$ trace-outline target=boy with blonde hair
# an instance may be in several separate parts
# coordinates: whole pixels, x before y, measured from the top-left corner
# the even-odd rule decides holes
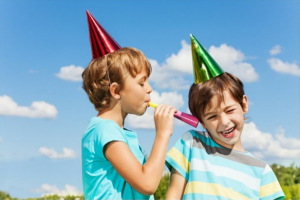
[[[165,105],[159,105],[156,109],[154,115],[156,134],[152,150],[147,162],[138,141],[137,134],[133,131],[129,130],[124,127],[125,120],[128,114],[140,115],[144,114],[148,106],[152,89],[148,81],[151,71],[151,66],[149,62],[142,52],[134,48],[128,47],[121,48],[87,11],[90,31],[90,38],[92,46],[93,59],[83,73],[83,87],[95,108],[98,112],[97,116],[93,117],[90,121],[82,138],[82,176],[84,196],[87,200],[96,199],[154,199],[153,194],[156,190],[159,184],[164,168],[164,163],[169,139],[173,131],[173,116],[176,110],[173,107]]]

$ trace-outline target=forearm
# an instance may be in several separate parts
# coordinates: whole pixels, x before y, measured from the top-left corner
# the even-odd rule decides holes
[[[148,160],[142,167],[142,173],[147,186],[145,186],[152,189],[150,190],[154,193],[158,186],[161,179],[165,164],[165,161],[169,139],[173,132],[173,128],[174,114],[177,111],[171,106],[161,104],[156,107],[154,115],[156,134],[155,140]]]
[[[186,185],[186,179],[177,171],[173,168],[172,167],[171,174],[171,175],[169,187],[166,197],[166,199],[182,199]]]
[[[154,143],[152,151],[148,160],[143,166],[132,153],[130,149],[126,143],[122,142],[111,142],[107,147],[105,153],[106,157],[120,175],[137,191],[142,194],[147,195],[152,195],[156,190],[159,184],[162,174],[164,167],[165,158],[169,139],[168,137],[156,137]]]
[[[144,177],[147,182],[148,187],[153,188],[155,192],[157,188],[161,179],[165,164],[165,159],[167,151],[167,148],[169,140],[169,136],[157,136],[155,139],[150,156],[146,163],[143,165],[142,169]]]
[[[182,199],[182,194],[183,196],[182,192],[184,190],[180,187],[177,187],[177,188],[174,186],[172,186],[170,185],[166,195],[166,200],[172,200],[177,199],[175,200]]]
[[[175,194],[176,193],[168,192],[166,196],[166,200],[172,200],[177,199],[175,200],[182,199],[182,197]]]

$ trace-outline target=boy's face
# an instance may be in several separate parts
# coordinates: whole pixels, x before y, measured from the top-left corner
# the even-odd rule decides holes
[[[232,97],[228,91],[223,92],[224,97],[224,101],[218,107],[218,97],[214,96],[211,100],[211,107],[209,110],[205,110],[203,117],[203,122],[202,126],[207,129],[211,136],[214,140],[216,142],[222,146],[232,149],[243,150],[241,143],[241,139],[240,139],[244,124],[244,115],[248,110],[247,98],[244,94],[243,101],[244,109],[242,109],[241,105]]]
[[[119,101],[121,105],[123,110],[127,113],[138,115],[140,115],[144,114],[148,106],[148,102],[150,101],[150,94],[152,91],[152,89],[148,81],[148,75],[145,69],[143,67],[143,69],[137,76],[133,78],[130,74],[126,77],[123,89],[120,91],[121,98]]]

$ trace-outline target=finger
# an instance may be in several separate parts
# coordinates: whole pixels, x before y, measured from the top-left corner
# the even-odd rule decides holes
[[[172,106],[166,106],[165,111],[164,109],[163,117],[168,118],[168,119],[173,118],[173,114],[174,115],[172,110]]]
[[[163,105],[162,109],[161,109],[159,114],[162,116],[166,116],[168,114],[169,110],[169,106],[167,105]]]
[[[162,114],[165,108],[165,105],[164,104],[160,104],[156,107],[155,114],[157,116],[158,116]]]
[[[170,111],[169,109],[169,115],[175,116],[174,115],[177,111],[174,107],[171,107]]]
[[[157,115],[157,112],[158,114],[162,106],[160,103],[155,109],[155,110],[154,114]]]
[[[176,113],[176,109],[172,107],[171,107],[168,114],[168,117],[173,118],[174,118],[174,114]]]

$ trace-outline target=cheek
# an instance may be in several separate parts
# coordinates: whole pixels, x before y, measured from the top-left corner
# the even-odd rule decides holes
[[[140,92],[140,90],[138,86],[134,85],[133,84],[130,88],[130,90],[128,92],[128,97],[129,95],[132,99],[133,100],[137,97],[139,96]]]
[[[208,122],[207,122],[204,124],[205,128],[209,130],[210,132],[215,130],[216,129],[218,124],[217,120],[212,121]]]
[[[233,121],[238,121],[243,120],[244,122],[244,116],[243,112],[238,112],[236,113],[235,113],[230,116]]]

